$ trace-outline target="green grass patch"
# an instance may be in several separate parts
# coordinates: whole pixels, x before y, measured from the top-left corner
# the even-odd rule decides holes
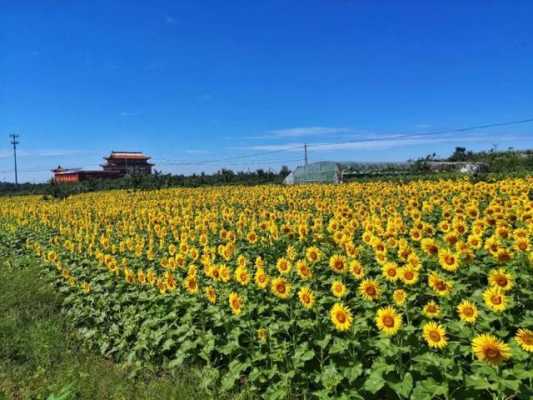
[[[202,370],[193,370],[168,372],[158,371],[133,371],[129,368],[115,363],[85,348],[61,311],[62,299],[42,275],[34,260],[21,256],[0,254],[0,399],[43,399],[50,400],[91,399],[206,399],[218,397],[202,386]]]

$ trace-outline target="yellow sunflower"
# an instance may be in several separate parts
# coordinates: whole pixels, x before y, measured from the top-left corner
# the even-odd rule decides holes
[[[332,255],[329,261],[329,265],[332,270],[337,273],[341,273],[345,272],[346,266],[346,259],[344,256],[340,255]]]
[[[507,299],[503,291],[498,287],[490,287],[483,292],[483,298],[486,306],[491,310],[495,312],[500,312],[504,311],[507,307]]]
[[[380,296],[380,289],[378,283],[374,280],[368,279],[363,281],[362,281],[359,286],[359,291],[363,298],[367,300],[377,300]]]
[[[472,341],[472,349],[478,360],[487,362],[491,364],[497,365],[511,357],[511,350],[509,346],[494,336],[489,334],[482,334],[475,337]]]
[[[445,297],[450,294],[452,288],[452,284],[444,279],[434,272],[432,272],[428,278],[428,284],[434,291],[438,296]]]
[[[290,261],[283,257],[281,258],[279,258],[276,263],[276,266],[278,270],[281,274],[288,274],[291,270],[292,266],[290,262]]]
[[[312,308],[315,302],[315,297],[312,291],[308,288],[305,287],[300,289],[298,293],[298,297],[300,302],[304,307],[304,308],[308,309]]]
[[[257,268],[254,279],[257,287],[261,289],[265,289],[267,286],[269,282],[269,278],[266,274],[263,268]]]
[[[320,261],[322,254],[319,248],[313,246],[306,249],[306,257],[309,262],[314,263]]]
[[[393,300],[396,305],[400,306],[404,304],[406,300],[407,296],[407,293],[402,289],[396,289],[393,293]]]
[[[440,307],[436,302],[432,301],[430,301],[424,306],[422,311],[425,316],[429,318],[436,318],[440,317],[441,311]]]
[[[490,286],[501,288],[500,289],[505,292],[511,290],[513,286],[513,281],[512,276],[508,273],[502,268],[494,269],[489,272],[489,276],[488,278]]]
[[[283,299],[287,299],[289,297],[291,289],[291,285],[284,279],[280,277],[276,278],[274,278],[271,283],[271,289],[273,294],[279,298]]]
[[[379,330],[390,336],[394,335],[398,332],[401,327],[402,323],[401,317],[397,314],[393,307],[387,306],[378,310],[375,321],[377,326]]]
[[[394,282],[398,279],[399,275],[398,267],[395,263],[391,262],[387,262],[383,265],[382,270],[382,274],[386,280],[391,281],[389,282]]]
[[[363,278],[365,274],[364,268],[358,260],[352,260],[349,265],[349,268],[351,273],[354,278],[359,280]]]
[[[419,274],[417,270],[415,270],[412,266],[408,265],[399,270],[399,276],[402,282],[407,285],[413,285],[417,283],[419,278]]]
[[[519,329],[516,334],[515,339],[523,350],[529,352],[533,352],[533,332],[532,330],[524,329]]]
[[[296,263],[296,270],[298,274],[299,277],[303,280],[307,280],[311,278],[313,274],[312,275],[312,270],[311,270],[304,260],[301,260]]]
[[[478,316],[478,310],[475,304],[467,300],[463,300],[457,307],[457,311],[461,320],[471,324],[475,322]]]
[[[340,303],[335,303],[330,311],[330,318],[335,327],[339,331],[347,331],[351,327],[352,323],[352,317],[350,309]]]
[[[215,304],[216,302],[217,296],[215,288],[213,286],[209,286],[204,289],[204,290],[206,297],[210,303]]]
[[[336,280],[334,281],[333,281],[330,288],[331,292],[335,297],[340,298],[344,297],[347,293],[347,289],[346,286],[340,281]]]
[[[446,329],[441,325],[435,322],[429,322],[423,325],[423,336],[429,346],[432,348],[442,349],[447,346],[448,342],[446,334]]]
[[[453,253],[447,249],[441,249],[439,252],[439,262],[442,268],[450,272],[454,272],[458,269],[459,265],[459,260],[460,262],[459,256]]]
[[[229,304],[233,314],[236,315],[240,315],[242,311],[243,302],[240,296],[235,292],[231,292],[229,296]]]

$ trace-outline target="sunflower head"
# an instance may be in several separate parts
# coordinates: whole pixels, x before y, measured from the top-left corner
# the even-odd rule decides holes
[[[429,322],[423,325],[423,336],[428,345],[433,348],[442,349],[447,346],[448,341],[447,339],[446,332],[445,328],[441,325],[437,323],[433,322]]]
[[[378,299],[380,295],[380,289],[378,283],[374,280],[369,279],[362,281],[360,285],[359,286],[359,291],[363,298],[373,301]]]
[[[393,300],[396,305],[400,306],[404,304],[407,298],[407,293],[402,289],[396,289],[393,293]]]
[[[289,297],[291,290],[291,285],[283,278],[279,277],[274,279],[273,278],[271,285],[271,289],[274,295],[281,299],[286,299]]]
[[[341,273],[345,272],[346,266],[346,259],[344,256],[340,255],[332,255],[329,261],[329,265],[332,270],[337,273]]]
[[[242,310],[242,300],[240,296],[235,292],[231,292],[229,296],[229,303],[232,313],[237,316],[241,314]]]
[[[528,352],[533,353],[533,331],[528,329],[519,329],[516,334],[515,339],[520,346],[523,350]]]
[[[382,274],[387,281],[393,282],[397,280],[399,276],[398,267],[395,263],[391,262],[387,262],[383,265],[382,270]]]
[[[395,335],[399,330],[401,328],[402,322],[401,318],[394,309],[392,306],[386,306],[388,307],[381,308],[377,311],[376,320],[376,324],[379,330],[389,336]]]
[[[482,334],[475,337],[472,341],[472,349],[477,358],[481,361],[484,361],[494,365],[497,365],[511,357],[511,350],[509,346],[494,336],[489,334]]]
[[[352,323],[352,316],[351,312],[348,307],[345,306],[340,303],[335,303],[330,311],[330,318],[335,327],[339,331],[347,331],[351,327]]]
[[[298,293],[298,297],[300,302],[304,307],[304,308],[308,309],[312,308],[315,302],[315,297],[312,291],[308,288],[305,287],[300,289]]]
[[[504,311],[507,307],[507,299],[503,291],[498,287],[490,287],[483,292],[483,298],[486,306],[491,310],[498,313]]]
[[[467,323],[471,324],[475,322],[478,316],[478,310],[475,304],[467,300],[463,300],[457,307],[457,311],[459,316],[461,320]]]
[[[430,301],[423,307],[423,311],[422,311],[425,316],[429,318],[436,318],[440,317],[441,310],[439,305],[435,302],[434,301]]]
[[[503,291],[509,291],[513,286],[513,281],[512,276],[508,273],[502,268],[497,269],[490,270],[488,281],[489,279],[489,285],[491,286],[500,288]]]
[[[347,293],[347,289],[345,285],[340,281],[336,280],[332,282],[331,287],[331,292],[335,297],[340,298],[344,297]]]

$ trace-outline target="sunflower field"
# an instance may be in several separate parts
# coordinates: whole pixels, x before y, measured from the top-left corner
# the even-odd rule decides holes
[[[234,187],[165,190],[145,192],[115,191],[83,194],[60,201],[46,201],[33,196],[2,199],[0,206],[0,229],[2,240],[21,253],[33,254],[64,298],[64,310],[86,343],[111,359],[141,368],[165,368],[202,367],[206,386],[215,393],[247,390],[264,399],[331,399],[531,399],[533,395],[533,178],[474,183],[464,180],[355,183],[335,186],[325,185]]]

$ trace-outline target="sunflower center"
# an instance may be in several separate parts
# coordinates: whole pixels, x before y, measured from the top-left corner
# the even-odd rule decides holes
[[[344,312],[340,311],[339,310],[336,314],[336,318],[339,323],[341,323],[341,324],[346,322],[346,316]]]
[[[394,326],[394,319],[392,316],[388,315],[387,315],[382,318],[383,325],[387,327],[388,328],[390,328]]]
[[[522,342],[523,342],[528,345],[533,345],[533,335],[528,334],[521,336]]]
[[[396,270],[392,268],[388,270],[388,274],[391,278],[392,277],[396,276]]]
[[[339,270],[343,269],[343,262],[341,260],[337,260],[335,263],[335,267],[338,271]]]
[[[439,342],[441,338],[441,337],[440,333],[436,331],[431,331],[429,334],[430,339],[435,342]]]
[[[485,349],[485,354],[487,358],[492,359],[496,359],[500,357],[500,353],[499,349],[492,347],[487,347],[489,348]]]
[[[502,304],[502,297],[499,295],[493,295],[491,298],[491,302],[496,305],[498,305]]]
[[[472,317],[474,314],[473,308],[471,307],[465,307],[463,310],[463,314],[467,317]]]
[[[285,294],[286,289],[285,284],[281,283],[279,283],[276,288],[278,292],[283,294],[284,292]]]
[[[499,276],[496,281],[499,286],[504,287],[507,285],[508,281],[506,277],[504,276]]]
[[[370,286],[366,288],[366,292],[368,295],[372,297],[376,295],[376,290],[374,286]]]
[[[413,279],[414,275],[411,271],[406,271],[404,275],[405,279],[409,280]]]
[[[441,280],[440,280],[436,283],[436,287],[439,291],[443,291],[446,290],[446,284]]]

